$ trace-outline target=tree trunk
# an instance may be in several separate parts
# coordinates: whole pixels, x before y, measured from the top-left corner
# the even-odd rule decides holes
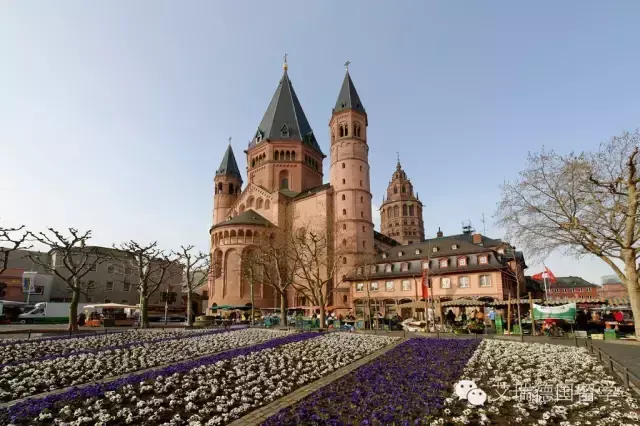
[[[148,297],[141,293],[140,296],[140,328],[149,328],[148,309]]]
[[[69,316],[68,331],[73,332],[77,331],[78,329],[77,319],[78,315],[78,305],[80,298],[80,289],[76,284],[72,292],[72,297],[71,302],[69,306]]]
[[[625,264],[626,286],[629,298],[629,301],[635,321],[635,335],[637,340],[640,340],[640,315],[640,287],[638,283],[638,275],[636,270],[635,255],[634,251],[623,251],[622,256]]]
[[[192,293],[190,289],[188,289],[187,294],[187,326],[190,327],[192,326]]]
[[[280,318],[281,322],[281,326],[286,326],[287,324],[287,307],[286,292],[281,292],[280,297],[281,295],[281,316]]]
[[[325,328],[325,310],[324,301],[321,301],[319,308],[320,312],[320,328],[323,329]]]
[[[255,318],[254,312],[255,314],[254,306],[255,302],[254,297],[254,282],[252,279],[250,282],[250,295],[251,311],[250,315],[251,315],[250,321],[250,325],[254,326],[254,316]]]

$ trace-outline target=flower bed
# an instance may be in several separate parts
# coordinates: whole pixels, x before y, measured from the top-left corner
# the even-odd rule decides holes
[[[83,421],[87,424],[128,424],[208,426],[225,424],[300,387],[385,346],[396,339],[387,337],[337,333],[322,335],[315,333],[304,333],[288,336],[251,347],[239,349],[133,376],[107,384],[94,386],[17,404],[0,413],[0,423],[10,422],[15,425],[38,424],[70,424],[75,421]]]
[[[371,424],[375,425],[400,424],[419,424],[430,419],[439,412],[451,387],[462,373],[465,366],[479,343],[473,340],[438,339],[413,338],[403,343],[378,358],[312,394],[292,406],[282,410],[262,424],[267,426],[286,425],[314,425]]]
[[[159,330],[148,329],[142,330],[121,331],[96,335],[84,335],[72,337],[68,336],[27,340],[20,340],[16,342],[5,342],[0,347],[0,368],[7,364],[34,360],[49,356],[60,355],[65,355],[80,351],[101,350],[115,346],[125,345],[136,342],[152,341],[158,339],[183,338],[203,334],[202,330]]]
[[[237,347],[256,344],[274,338],[285,336],[289,332],[273,330],[248,329],[235,331],[218,330],[186,338],[148,342],[136,342],[113,349],[88,353],[73,354],[52,359],[36,361],[3,367],[0,371],[0,401],[9,401],[53,390],[111,377],[172,362],[180,361]]]
[[[637,397],[624,390],[603,366],[584,348],[545,344],[531,344],[498,340],[484,340],[466,367],[463,377],[474,381],[477,386],[486,392],[488,399],[484,406],[474,407],[454,395],[446,400],[447,407],[437,424],[534,425],[637,425],[640,421],[637,413],[640,407]]]

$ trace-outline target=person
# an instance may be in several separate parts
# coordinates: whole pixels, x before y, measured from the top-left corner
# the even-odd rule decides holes
[[[455,320],[455,315],[452,309],[449,309],[446,315],[447,323],[450,325],[452,325]]]
[[[492,328],[495,328],[495,323],[496,313],[494,309],[491,309],[489,313],[489,319],[491,323]]]
[[[86,314],[83,312],[79,314],[78,319],[78,325],[80,326],[84,326],[86,322]]]
[[[235,322],[236,316],[236,314],[234,310],[233,313],[232,311],[229,317],[232,323]]]
[[[482,323],[484,319],[484,314],[482,310],[478,310],[477,312],[476,310],[475,320],[476,318],[477,322]]]
[[[576,320],[577,330],[586,331],[587,327],[588,320],[587,311],[585,310],[579,310],[576,315]]]
[[[462,322],[465,323],[467,322],[467,317],[466,312],[467,311],[463,310],[461,316]]]
[[[551,318],[548,318],[544,320],[543,327],[545,336],[549,337],[551,328],[555,325],[555,320]]]

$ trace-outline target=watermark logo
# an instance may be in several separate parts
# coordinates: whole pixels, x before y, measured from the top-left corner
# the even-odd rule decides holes
[[[496,402],[502,399],[518,400],[516,401],[538,404],[543,404],[553,402],[584,402],[589,403],[600,397],[607,399],[623,396],[624,393],[621,388],[613,386],[607,386],[597,387],[593,384],[536,384],[516,384],[514,388],[504,381],[498,385]]]

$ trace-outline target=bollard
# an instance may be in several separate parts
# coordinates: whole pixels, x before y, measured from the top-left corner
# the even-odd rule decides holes
[[[624,367],[624,372],[623,377],[624,385],[626,389],[629,389],[630,385],[629,384],[629,374],[628,367]]]
[[[32,338],[31,337],[31,330],[29,330],[28,335],[28,339]]]

